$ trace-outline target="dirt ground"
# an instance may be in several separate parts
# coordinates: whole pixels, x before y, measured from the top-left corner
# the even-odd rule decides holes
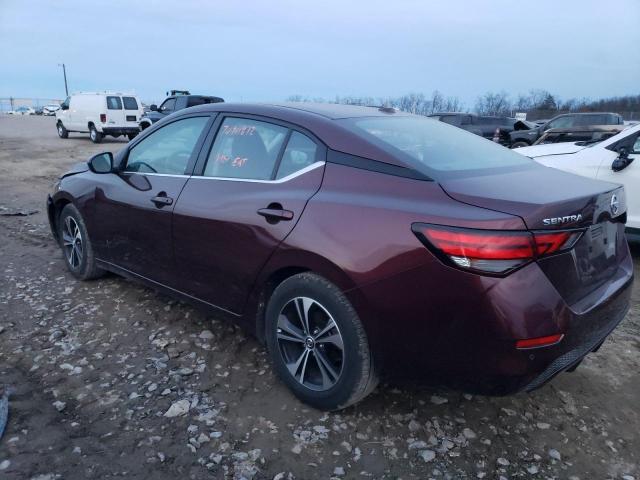
[[[565,373],[535,393],[499,398],[473,396],[457,392],[382,385],[361,404],[335,414],[309,409],[296,400],[275,377],[262,346],[237,328],[141,286],[113,275],[93,282],[79,283],[66,271],[61,254],[49,233],[44,204],[45,196],[55,178],[72,164],[98,152],[123,148],[125,140],[108,138],[100,145],[92,145],[87,135],[71,134],[67,141],[57,138],[52,117],[0,117],[0,387],[10,391],[9,422],[0,443],[0,479],[90,479],[115,478],[190,479],[211,478],[300,479],[331,478],[414,479],[521,478],[548,479],[640,479],[640,287],[634,286],[632,311],[598,352],[589,356],[575,373]],[[163,415],[173,405],[187,413],[173,417]],[[633,253],[640,270],[639,248]]]

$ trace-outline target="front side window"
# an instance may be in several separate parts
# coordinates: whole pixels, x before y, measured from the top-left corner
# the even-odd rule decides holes
[[[568,128],[574,126],[575,117],[570,116],[561,117],[556,119],[552,121],[547,124],[546,129],[559,128]]]
[[[640,154],[640,136],[639,134],[636,138],[632,147],[632,149],[631,153],[634,154]]]
[[[208,158],[203,176],[214,177],[268,180],[272,178],[275,165],[288,130],[287,128],[265,122],[241,118],[228,118],[224,120],[220,127]]]
[[[298,171],[316,162],[318,149],[316,143],[304,135],[298,132],[292,132],[279,166],[276,179],[280,179]]]
[[[107,108],[110,110],[121,110],[122,108],[122,103],[120,97],[114,96],[107,96]]]
[[[175,110],[176,99],[174,98],[170,98],[172,99],[168,99],[160,106],[159,111],[163,112],[167,112]]]
[[[138,110],[138,105],[137,101],[135,97],[130,97],[124,96],[122,98],[125,110]]]
[[[195,146],[208,121],[209,117],[193,117],[173,122],[154,132],[130,150],[125,171],[133,172],[183,175]]]

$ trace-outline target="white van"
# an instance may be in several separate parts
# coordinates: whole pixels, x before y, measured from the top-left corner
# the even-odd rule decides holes
[[[89,133],[91,140],[95,143],[99,143],[106,134],[117,138],[121,135],[127,135],[130,141],[140,132],[138,123],[143,113],[142,105],[137,96],[117,93],[98,92],[96,93],[78,93],[70,96],[60,105],[60,110],[56,111],[56,124],[58,135],[62,138],[67,138],[70,132],[76,132]]]

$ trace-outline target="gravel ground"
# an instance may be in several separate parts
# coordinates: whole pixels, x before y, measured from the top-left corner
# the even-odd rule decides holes
[[[123,139],[106,139],[102,145],[92,145],[86,135],[73,134],[66,140],[57,138],[52,117],[0,117],[0,386],[10,393],[9,423],[0,443],[0,479],[192,478],[303,479],[321,478],[452,479],[480,478],[591,479],[640,479],[640,396],[639,287],[635,287],[631,312],[598,353],[590,355],[576,372],[563,374],[535,393],[496,398],[415,387],[382,385],[363,403],[335,414],[316,411],[299,403],[276,379],[261,345],[234,326],[206,316],[191,307],[114,275],[82,284],[66,272],[60,252],[49,234],[44,205],[45,196],[54,178],[72,164],[102,150],[116,151],[124,145]],[[640,249],[633,253],[640,269]]]

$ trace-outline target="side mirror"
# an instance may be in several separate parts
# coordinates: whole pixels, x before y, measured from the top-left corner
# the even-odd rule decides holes
[[[617,172],[622,170],[629,166],[633,162],[634,158],[629,158],[629,152],[627,147],[620,147],[618,150],[619,155],[613,162],[611,167],[614,172]]]
[[[69,108],[69,106],[64,104],[63,104],[60,106],[61,110],[68,110]]]
[[[88,162],[89,167],[92,172],[98,174],[105,174],[113,172],[113,154],[110,152],[103,152],[105,153],[98,154],[92,157]]]
[[[151,104],[149,108],[150,110],[151,111],[158,111],[158,108],[156,104],[152,104],[152,106]]]

